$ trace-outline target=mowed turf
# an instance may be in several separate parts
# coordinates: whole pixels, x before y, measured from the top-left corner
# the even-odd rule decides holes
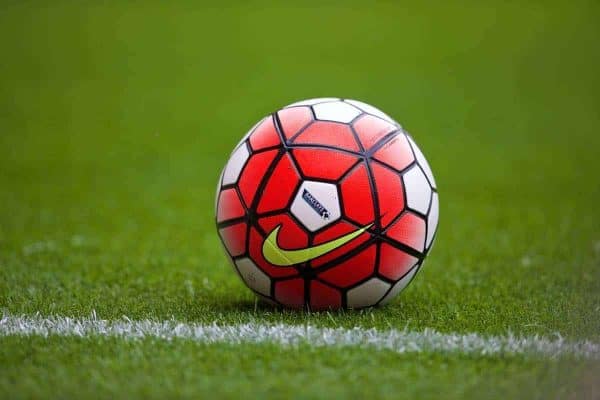
[[[328,326],[425,329],[459,333],[541,335],[600,341],[600,183],[600,113],[599,6],[587,3],[413,5],[353,3],[294,6],[268,3],[217,5],[113,2],[83,6],[70,2],[2,2],[0,14],[0,309],[12,314],[87,316],[94,310],[100,318],[167,319],[212,323],[279,322]],[[440,226],[433,250],[415,281],[390,306],[371,310],[318,313],[283,311],[259,305],[226,263],[213,224],[214,190],[219,173],[234,145],[259,118],[294,100],[324,96],[355,98],[376,105],[398,120],[413,136],[431,163],[440,192]],[[579,388],[590,386],[598,366],[576,362],[431,354],[407,355],[356,349],[282,349],[270,345],[235,346],[186,343],[124,342],[114,339],[54,339],[0,337],[0,396],[75,396],[77,386],[85,396],[167,395],[176,393],[193,397],[212,394],[259,396],[379,395],[436,396],[463,396],[536,397],[583,395]]]
[[[52,395],[75,398],[101,397],[144,398],[186,397],[191,398],[238,398],[244,394],[258,398],[338,398],[475,398],[488,397],[541,399],[567,397],[583,398],[598,390],[598,384],[594,382],[600,367],[598,362],[576,362],[572,360],[531,360],[520,357],[507,359],[473,358],[432,354],[414,355],[400,355],[389,352],[366,353],[356,349],[316,349],[305,346],[285,350],[269,345],[240,347],[220,344],[206,345],[181,341],[168,342],[156,341],[129,342],[115,339],[93,341],[79,338],[39,338],[25,339],[10,337],[2,341],[0,356],[19,363],[19,368],[11,368],[1,378],[3,382],[11,382],[11,386],[5,385],[7,398],[18,398],[26,395],[43,398]]]

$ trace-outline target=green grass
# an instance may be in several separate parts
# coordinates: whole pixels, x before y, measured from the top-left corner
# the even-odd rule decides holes
[[[597,362],[581,364],[570,360],[554,360],[547,362],[523,359],[497,359],[431,355],[403,356],[389,352],[370,353],[353,349],[343,351],[305,347],[283,350],[269,345],[237,347],[228,345],[200,345],[188,342],[100,340],[53,338],[22,339],[13,337],[1,340],[0,355],[19,363],[0,377],[0,396],[18,398],[17,393],[43,398],[50,393],[57,397],[121,397],[162,398],[169,397],[204,398],[210,397],[239,398],[240,393],[249,393],[258,398],[272,397],[285,398],[292,394],[299,398],[333,397],[358,398],[462,398],[482,395],[546,399],[552,397],[588,395],[590,389],[598,391],[600,386],[592,379],[600,367]],[[537,386],[540,381],[548,382],[547,386]],[[588,379],[586,388],[578,385]],[[2,392],[9,387],[16,390]],[[381,368],[383,364],[394,368]]]
[[[95,3],[86,6],[68,2],[3,2],[0,11],[0,307],[9,312],[83,316],[95,310],[101,318],[174,318],[190,321],[264,321],[346,326],[432,328],[446,332],[541,334],[600,340],[600,187],[598,183],[600,136],[599,5],[590,3],[407,5],[353,3],[291,6],[264,3],[203,7],[191,2]],[[417,279],[388,308],[313,315],[260,307],[228,266],[213,226],[214,186],[233,144],[262,116],[297,99],[322,96],[350,97],[373,103],[397,119],[416,139],[433,168],[440,191],[441,221],[435,247]],[[229,347],[174,343],[121,342],[110,340],[28,339],[2,338],[0,348],[0,397],[125,396],[209,393],[258,397],[273,388],[273,395],[376,395],[436,396],[438,386],[452,397],[549,397],[567,397],[562,388],[586,380],[583,366],[575,362],[477,358],[436,355],[402,356],[358,350],[283,350],[268,346]]]

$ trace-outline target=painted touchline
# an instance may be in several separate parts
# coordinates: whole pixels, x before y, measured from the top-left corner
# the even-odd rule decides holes
[[[587,340],[569,341],[558,335],[554,338],[535,336],[504,335],[500,336],[486,336],[475,333],[442,333],[429,329],[421,331],[368,329],[355,327],[351,329],[318,327],[311,325],[266,324],[252,323],[229,325],[185,323],[174,320],[159,321],[155,320],[131,320],[125,317],[119,320],[110,321],[98,319],[95,314],[88,318],[73,318],[61,316],[42,316],[38,314],[31,316],[5,314],[0,321],[0,336],[40,336],[93,337],[102,336],[132,339],[154,338],[163,340],[180,339],[206,343],[273,343],[285,346],[293,346],[301,344],[317,347],[353,347],[389,350],[399,353],[441,352],[491,356],[496,355],[534,355],[546,357],[568,356],[596,360],[600,359],[600,344]]]

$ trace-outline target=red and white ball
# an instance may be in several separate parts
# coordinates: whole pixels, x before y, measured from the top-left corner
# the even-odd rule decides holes
[[[439,205],[435,180],[427,161],[411,137],[391,118],[373,106],[357,101],[332,98],[319,98],[294,103],[266,117],[253,127],[235,148],[222,173],[217,189],[216,222],[219,235],[233,265],[246,285],[262,298],[284,306],[314,310],[365,307],[387,303],[406,287],[418,271],[431,248],[438,224]]]

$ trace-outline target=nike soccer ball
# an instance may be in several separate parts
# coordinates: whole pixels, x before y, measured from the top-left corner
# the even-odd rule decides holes
[[[284,306],[314,310],[365,307],[387,303],[406,287],[418,271],[431,248],[438,224],[438,194],[430,167],[412,138],[390,117],[374,107],[358,101],[332,98],[319,98],[294,103],[262,119],[242,139],[231,154],[218,183],[216,203],[216,222],[219,235],[233,266],[246,285],[261,298]]]

